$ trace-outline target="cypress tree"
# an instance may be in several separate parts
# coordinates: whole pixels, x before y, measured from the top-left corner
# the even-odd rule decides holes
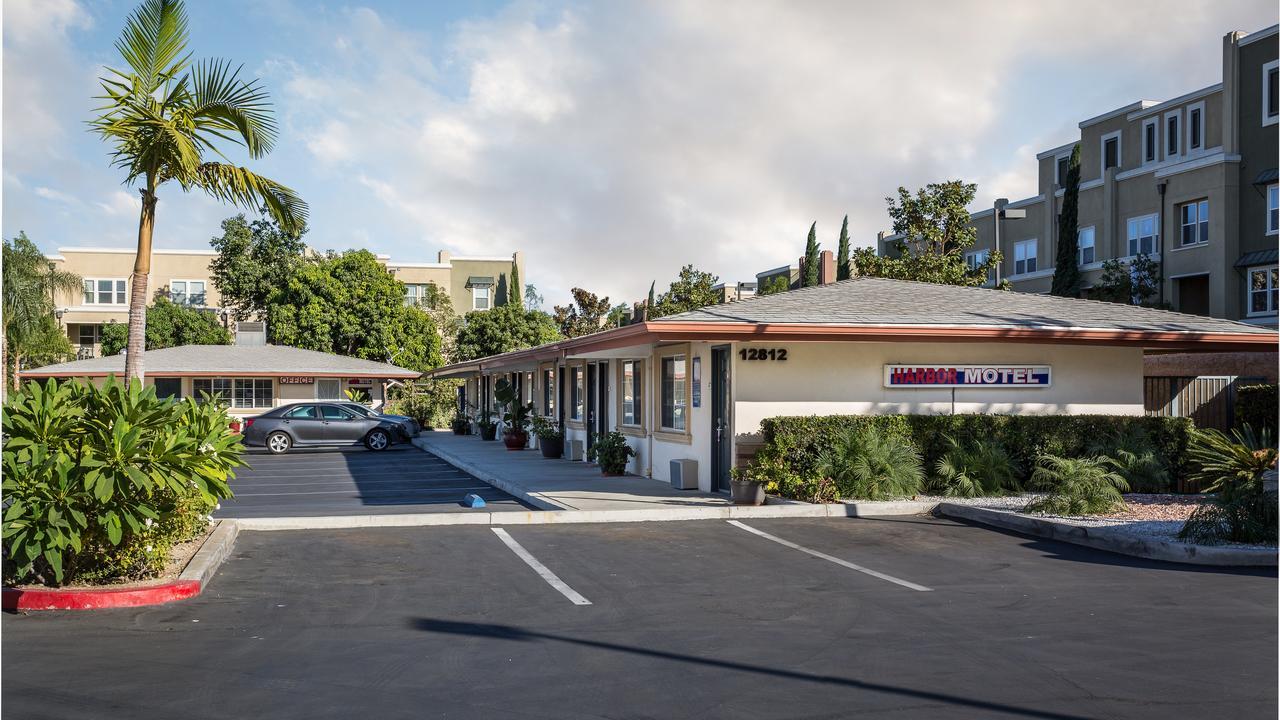
[[[848,231],[848,217],[846,213],[843,221],[840,233],[837,257],[836,280],[845,280],[850,278],[850,253]]]
[[[651,284],[648,294],[644,310],[644,319],[648,320],[652,315],[655,303],[655,291],[656,279]]]
[[[819,245],[816,240],[816,220],[809,231],[805,252],[803,272],[801,287],[811,287],[819,285]]]
[[[1058,224],[1058,244],[1055,261],[1055,269],[1051,289],[1051,295],[1070,297],[1079,297],[1080,273],[1078,262],[1078,201],[1080,178],[1080,148],[1078,143],[1072,150],[1064,189],[1063,202]]]
[[[513,260],[512,264],[508,292],[507,304],[523,309],[523,290],[520,279],[518,266]]]

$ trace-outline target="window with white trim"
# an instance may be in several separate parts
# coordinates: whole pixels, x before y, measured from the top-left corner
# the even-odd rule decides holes
[[[621,366],[621,392],[622,410],[621,424],[628,426],[641,426],[643,417],[642,410],[642,365],[640,361],[622,361]]]
[[[100,335],[101,325],[97,324],[80,324],[78,327],[78,344],[83,348],[90,348],[100,342]]]
[[[1262,72],[1262,96],[1263,100],[1262,107],[1262,124],[1266,126],[1274,124],[1280,121],[1280,59],[1264,64]]]
[[[1078,237],[1077,264],[1081,266],[1090,264],[1095,262],[1095,228],[1092,226],[1078,229]]]
[[[1267,235],[1274,235],[1280,232],[1280,184],[1272,184],[1267,187]]]
[[[555,413],[555,373],[554,369],[548,369],[543,371],[542,394],[542,401],[543,415],[547,417],[552,417]]]
[[[344,400],[345,398],[342,392],[341,384],[341,380],[337,378],[317,378],[315,382],[315,396],[317,400]]]
[[[1183,204],[1179,206],[1178,211],[1180,226],[1180,245],[1185,247],[1208,242],[1209,203],[1207,199]]]
[[[1276,313],[1278,304],[1278,292],[1280,292],[1280,270],[1275,266],[1268,267],[1255,267],[1249,269],[1248,304],[1248,316],[1254,316]]]
[[[416,307],[425,305],[430,295],[431,283],[411,284],[406,282],[405,286],[404,301],[406,306]]]
[[[1133,256],[1141,254],[1150,255],[1158,252],[1158,215],[1153,214],[1131,218],[1127,221],[1128,255]]]
[[[199,307],[204,307],[206,299],[206,283],[202,280],[171,280],[169,284],[169,298],[174,304]]]
[[[1117,131],[1101,137],[1101,146],[1102,174],[1105,175],[1106,170],[1115,167],[1119,167],[1121,163],[1121,147],[1122,131]]]
[[[1143,126],[1142,142],[1143,148],[1143,164],[1155,163],[1158,159],[1158,118],[1151,118],[1144,121]]]
[[[661,426],[665,429],[683,431],[687,430],[686,385],[686,355],[680,354],[661,358]]]
[[[578,420],[582,419],[584,411],[584,398],[583,375],[582,366],[573,366],[569,368],[569,381],[571,397],[570,400],[570,418],[574,420]]]
[[[490,308],[491,288],[486,286],[482,287],[477,286],[472,288],[473,304],[473,310],[486,310]]]
[[[1181,153],[1181,114],[1178,110],[1165,115],[1165,154],[1166,158],[1173,158],[1180,157]]]
[[[230,404],[232,393],[232,380],[228,378],[194,378],[192,382],[193,394],[197,401],[202,403],[206,401],[205,395],[210,395],[210,399],[217,398],[226,403]]]
[[[990,253],[990,249],[982,249],[978,250],[965,252],[965,259],[966,267],[972,271],[978,269],[981,265],[987,261]]]
[[[92,304],[103,305],[122,305],[127,304],[126,280],[115,278],[83,278],[83,304],[88,305]]]
[[[1035,272],[1037,268],[1037,240],[1032,239],[1015,243],[1014,248],[1014,275],[1020,275]]]
[[[274,406],[274,380],[267,378],[194,378],[192,382],[193,392],[198,402],[205,402],[202,392],[211,396],[219,396],[222,402],[227,403],[232,407],[241,409],[268,408]]]
[[[1202,150],[1204,146],[1204,137],[1205,131],[1204,127],[1205,109],[1204,101],[1189,106],[1187,113],[1187,143],[1188,151]]]

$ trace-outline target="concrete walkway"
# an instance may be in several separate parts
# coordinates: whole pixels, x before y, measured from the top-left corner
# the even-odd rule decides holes
[[[476,436],[458,436],[448,432],[425,432],[413,441],[415,445],[479,479],[544,510],[612,511],[621,510],[697,508],[708,507],[723,508],[732,505],[728,494],[710,494],[692,490],[675,490],[668,483],[641,476],[604,477],[597,465],[543,457],[538,450],[507,451],[501,441],[482,441]]]

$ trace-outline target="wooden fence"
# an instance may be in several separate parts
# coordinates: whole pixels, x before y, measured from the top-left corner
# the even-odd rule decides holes
[[[1235,376],[1201,376],[1197,377],[1144,377],[1144,395],[1145,415],[1153,416],[1190,417],[1198,428],[1211,428],[1227,431],[1234,425],[1236,391],[1239,386],[1260,382],[1258,378]]]

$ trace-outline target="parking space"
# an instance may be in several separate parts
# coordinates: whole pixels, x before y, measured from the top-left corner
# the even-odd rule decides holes
[[[1014,717],[1035,718],[1273,716],[1277,701],[1275,573],[1220,571],[1147,562],[927,517],[874,519],[712,521],[593,525],[361,529],[336,532],[244,533],[207,592],[193,601],[147,609],[3,618],[3,651],[24,661],[5,668],[3,703],[20,717],[196,717],[462,717],[493,718],[662,717],[737,718],[878,716],[931,718]],[[59,680],[70,671],[81,680],[73,688]],[[929,588],[923,592],[886,577]]]
[[[404,445],[377,452],[358,448],[294,450],[284,455],[272,455],[262,451],[253,452],[246,457],[251,467],[239,469],[232,485],[235,497],[224,502],[215,517],[236,518],[351,515],[439,512],[473,512],[460,503],[467,494],[475,493],[486,501],[485,511],[525,510],[530,509],[513,497],[412,446]]]

